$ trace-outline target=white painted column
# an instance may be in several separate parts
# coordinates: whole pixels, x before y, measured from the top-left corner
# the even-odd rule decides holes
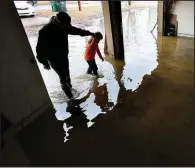
[[[157,23],[158,27],[157,26],[158,33],[159,35],[163,35],[163,1],[158,1],[157,17],[157,21],[158,25]]]
[[[111,26],[110,13],[108,1],[102,1],[102,5],[104,20],[105,27],[106,37],[107,49],[108,55],[114,56],[114,48],[113,41],[112,30]]]

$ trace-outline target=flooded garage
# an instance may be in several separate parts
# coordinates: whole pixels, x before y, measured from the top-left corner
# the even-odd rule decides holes
[[[194,166],[194,108],[194,39],[185,37],[167,37],[158,34],[157,15],[157,4],[148,6],[128,7],[122,7],[122,18],[125,60],[118,60],[106,55],[104,63],[97,57],[97,64],[102,77],[97,79],[86,75],[87,67],[83,54],[85,50],[86,38],[78,36],[69,36],[69,56],[71,77],[75,99],[74,104],[70,104],[67,98],[61,88],[59,78],[53,70],[48,71],[44,69],[42,65],[38,63],[39,69],[54,107],[54,111],[47,111],[43,113],[31,123],[21,130],[16,139],[24,154],[27,161],[25,165],[34,166]],[[36,57],[35,49],[37,42],[37,31],[42,25],[37,26],[36,31],[32,30],[32,26],[28,27],[31,21],[39,23],[47,23],[48,18],[42,17],[35,18],[24,18],[22,21],[31,46]],[[74,26],[94,32],[99,31],[105,35],[104,18],[101,12],[97,16],[93,16],[90,21],[81,23],[75,22]],[[104,52],[104,48],[105,36],[99,45],[102,55]]]

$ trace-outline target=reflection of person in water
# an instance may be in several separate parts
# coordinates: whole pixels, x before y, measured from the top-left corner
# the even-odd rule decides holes
[[[92,86],[90,90],[89,88],[88,94],[84,97],[79,100],[81,104],[82,103],[85,102],[90,96],[92,93],[96,96],[95,97],[94,103],[102,109],[103,112],[105,107],[108,103],[108,94],[107,87],[106,85],[100,86],[99,87],[99,83],[97,79],[95,81],[94,79],[93,88]]]
[[[69,133],[68,139],[72,136],[77,132],[81,132],[81,129],[85,129],[87,128],[87,124],[88,120],[85,115],[83,109],[79,106],[80,102],[78,100],[74,100],[74,104],[73,105],[70,101],[67,108],[67,112],[69,112],[73,115],[71,117],[65,120],[66,125],[68,125],[68,127],[73,127],[73,129],[71,129],[67,132]],[[65,138],[67,138],[66,136]]]
[[[109,108],[108,101],[108,96],[107,89],[105,85],[98,87],[99,84],[97,80],[94,80],[93,87],[88,91],[87,95],[80,99],[76,99],[68,103],[67,112],[69,112],[73,115],[71,116],[76,116],[78,117],[84,115],[87,120],[86,123],[86,125],[96,118],[96,114],[98,115],[99,114],[106,110],[106,108]],[[92,108],[95,107],[92,112],[90,109],[91,106],[88,108],[85,103],[93,103]],[[84,114],[85,110],[87,112]],[[95,118],[91,118],[94,116]],[[95,96],[95,100],[94,98]],[[83,106],[83,110],[82,108]],[[95,95],[92,95],[93,94]],[[91,102],[92,101],[94,102]],[[83,103],[85,104],[82,104]],[[89,110],[91,111],[88,111]]]

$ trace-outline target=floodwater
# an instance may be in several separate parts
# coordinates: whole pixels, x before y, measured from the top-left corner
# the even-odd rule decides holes
[[[94,80],[94,79],[85,75],[88,67],[87,63],[83,60],[83,55],[85,48],[85,44],[86,38],[82,38],[78,36],[69,36],[69,46],[70,52],[69,56],[71,77],[73,86],[73,92],[77,99],[85,99],[87,100],[80,105],[84,112],[88,121],[87,125],[90,126],[93,124],[92,120],[96,118],[99,114],[103,114],[114,108],[118,101],[118,96],[121,83],[128,90],[134,91],[140,84],[144,75],[149,74],[157,67],[157,48],[155,38],[157,34],[157,30],[156,27],[152,36],[151,31],[157,21],[157,8],[153,7],[151,8],[144,8],[130,9],[123,12],[123,22],[125,54],[125,62],[121,79],[117,74],[115,68],[119,62],[113,60],[108,58],[107,61],[103,62],[97,57],[97,62],[99,69],[99,73],[105,77]],[[40,69],[44,80],[52,101],[57,111],[56,114],[57,119],[63,121],[71,116],[70,112],[66,109],[68,105],[67,102],[67,98],[61,88],[58,77],[53,70],[49,71],[43,69],[43,65],[39,64]],[[77,25],[81,28],[88,29],[95,32],[99,31],[105,34],[104,29],[104,21],[102,16],[94,21],[90,28],[83,25]],[[107,97],[104,101],[102,108],[96,103],[94,103],[96,97],[94,94],[93,89],[98,90],[99,88],[103,88],[97,92],[99,92]],[[102,53],[103,53],[104,39],[98,44]],[[34,40],[32,46],[36,46],[36,40]],[[68,140],[66,136],[64,141]],[[63,127],[67,127],[65,123]]]
[[[151,32],[157,20],[157,8],[145,8],[129,9],[123,13],[123,28],[125,52],[125,61],[117,61],[111,58],[107,57],[105,62],[101,62],[97,57],[97,63],[99,68],[99,72],[104,77],[96,79],[85,76],[87,65],[83,58],[83,53],[85,49],[85,39],[78,36],[69,36],[70,48],[70,69],[74,93],[77,99],[73,104],[67,103],[67,99],[61,89],[58,77],[53,70],[47,71],[39,64],[40,69],[49,94],[56,110],[55,113],[47,112],[42,115],[20,133],[19,138],[20,144],[33,166],[194,166],[194,140],[193,136],[194,110],[193,101],[194,87],[194,40],[187,38],[178,38],[157,36],[157,29]],[[104,27],[103,18],[98,18],[91,27],[78,26],[94,31],[101,31],[104,35]],[[36,42],[33,38],[29,40],[34,47]],[[100,49],[103,54],[103,45],[104,39],[100,44]]]

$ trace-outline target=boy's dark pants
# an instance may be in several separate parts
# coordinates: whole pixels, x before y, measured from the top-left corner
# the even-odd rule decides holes
[[[98,75],[98,71],[97,73],[98,68],[96,64],[95,60],[87,60],[87,62],[89,66],[88,71],[87,69],[87,74],[91,74]]]
[[[64,59],[59,61],[59,60],[52,61],[54,60],[49,61],[51,66],[58,75],[60,79],[60,81],[62,88],[67,96],[70,98],[72,98],[72,94],[69,86],[71,86],[70,74],[69,69],[69,62],[68,58]]]

